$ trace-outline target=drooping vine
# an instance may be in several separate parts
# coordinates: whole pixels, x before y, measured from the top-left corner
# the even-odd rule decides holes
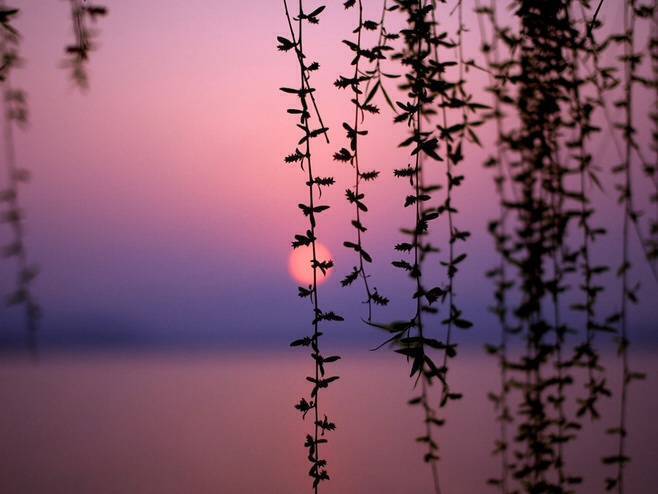
[[[481,40],[481,49],[487,66],[488,84],[486,90],[492,94],[492,110],[483,115],[484,120],[495,122],[495,152],[488,156],[484,166],[495,169],[494,181],[499,203],[499,211],[498,218],[489,222],[488,229],[494,240],[499,259],[497,266],[489,270],[486,274],[494,283],[494,305],[489,308],[496,317],[500,326],[500,339],[497,345],[491,344],[485,345],[489,354],[496,356],[500,373],[500,384],[498,392],[490,392],[488,396],[495,408],[499,431],[492,454],[500,456],[500,469],[499,476],[487,480],[488,484],[498,487],[502,494],[510,493],[510,458],[509,427],[513,421],[509,403],[510,385],[507,368],[508,362],[508,338],[514,330],[509,321],[508,299],[510,290],[514,288],[514,281],[508,276],[509,269],[507,262],[509,254],[508,213],[506,205],[509,201],[506,185],[508,164],[506,158],[504,144],[504,114],[501,100],[510,96],[505,93],[505,87],[494,75],[501,73],[499,44],[504,35],[498,20],[496,0],[492,0],[485,6],[476,0],[476,11]],[[487,36],[484,18],[488,20],[492,32]]]
[[[621,296],[619,312],[612,317],[618,322],[619,330],[617,338],[618,353],[621,360],[621,386],[619,402],[619,420],[617,426],[606,431],[617,438],[616,452],[603,458],[603,462],[614,467],[614,474],[606,478],[606,490],[623,494],[625,486],[625,469],[630,459],[626,448],[627,428],[627,418],[629,387],[632,381],[643,379],[645,375],[631,370],[629,360],[629,304],[638,304],[639,283],[632,283],[631,278],[630,229],[634,226],[638,228],[638,213],[635,207],[633,177],[633,154],[638,148],[634,118],[634,87],[638,80],[637,72],[643,57],[635,48],[635,35],[636,21],[638,17],[646,17],[650,14],[634,0],[625,0],[623,21],[623,34],[613,36],[613,40],[622,46],[623,53],[618,57],[624,68],[623,93],[614,105],[623,109],[624,120],[615,124],[622,134],[624,143],[623,162],[612,169],[622,179],[616,185],[618,196],[618,202],[623,210],[622,242],[621,263],[617,271],[621,284]]]
[[[570,20],[571,1],[540,3],[516,0],[513,5],[519,24],[518,36],[512,30],[498,26],[495,5],[479,8],[479,14],[491,22],[493,38],[502,40],[510,57],[498,61],[498,49],[491,55],[492,41],[485,42],[491,85],[490,89],[496,100],[493,113],[489,117],[497,122],[498,152],[488,160],[488,165],[500,167],[496,180],[503,210],[490,227],[502,258],[500,267],[489,273],[496,281],[497,314],[502,328],[501,345],[488,347],[498,356],[502,377],[501,392],[492,396],[500,411],[501,435],[496,451],[502,454],[502,477],[490,481],[504,492],[510,492],[512,478],[527,492],[569,492],[581,479],[565,471],[564,444],[574,439],[579,424],[568,418],[565,407],[566,389],[573,381],[569,371],[572,360],[565,355],[565,336],[570,330],[562,313],[564,293],[567,289],[566,274],[574,271],[578,253],[571,250],[566,240],[569,225],[576,215],[568,203],[576,195],[570,190],[567,178],[573,172],[562,154],[565,130],[575,127],[563,114],[573,98],[572,87],[579,82],[565,78],[568,68],[567,48],[574,45],[575,27]],[[513,388],[521,392],[513,461],[508,454],[507,425],[511,420],[508,412],[509,394]],[[518,322],[512,324],[507,317],[508,267],[517,270],[520,300],[512,312]],[[508,352],[508,336],[522,333],[526,348],[521,356],[512,358]],[[509,131],[502,128],[503,106],[507,106],[519,119]],[[510,193],[506,195],[504,185],[508,174]]]
[[[650,202],[653,206],[653,210],[649,214],[647,245],[647,255],[654,265],[658,264],[658,1],[654,1],[651,11],[650,24],[650,36],[648,44],[648,52],[651,62],[651,75],[646,85],[654,93],[654,103],[648,116],[653,126],[651,137],[651,149],[654,153],[654,157],[653,161],[647,161],[643,167],[645,174],[653,184],[651,191]]]
[[[498,25],[495,1],[484,7],[477,1],[477,15],[490,23],[491,35],[486,39],[484,23],[479,23],[495,111],[486,116],[497,123],[496,153],[485,164],[497,169],[495,181],[503,209],[498,219],[489,224],[502,262],[488,274],[496,284],[494,311],[498,316],[502,332],[501,344],[487,346],[498,357],[501,371],[501,392],[490,395],[497,407],[501,431],[496,450],[502,456],[500,477],[489,481],[503,492],[513,492],[517,481],[524,492],[571,492],[581,478],[566,471],[565,444],[576,439],[580,417],[600,418],[600,399],[612,395],[595,341],[597,333],[612,333],[619,327],[619,351],[622,360],[621,423],[607,432],[618,436],[617,453],[603,459],[617,468],[617,474],[606,481],[607,489],[622,489],[624,465],[630,460],[624,453],[626,392],[629,382],[644,376],[628,369],[627,305],[636,302],[639,285],[630,282],[630,232],[634,230],[647,258],[651,259],[651,244],[646,242],[638,221],[641,214],[634,203],[632,170],[635,157],[648,169],[632,123],[632,85],[645,80],[637,73],[643,56],[633,49],[631,17],[651,17],[654,9],[629,2],[623,34],[610,36],[602,43],[595,42],[595,34],[601,25],[597,18],[604,2],[566,1],[545,3],[512,1],[519,31]],[[595,118],[609,122],[609,129],[622,132],[626,149],[618,145],[615,134],[610,135],[623,163],[612,170],[623,178],[617,188],[624,215],[622,234],[622,263],[618,273],[623,298],[620,311],[604,318],[596,306],[604,287],[600,278],[609,268],[594,261],[593,248],[605,229],[595,224],[593,191],[603,187],[598,164],[594,162],[588,145],[601,128]],[[602,53],[616,42],[624,48],[625,84],[615,105],[624,112],[625,121],[613,124],[606,104],[607,93],[617,88],[616,67],[602,67]],[[576,396],[575,417],[568,416],[567,389],[573,382],[573,368],[585,370],[585,395]],[[512,268],[517,270],[519,303],[511,314],[507,309],[509,291],[517,286],[505,280]],[[510,358],[509,339],[518,333],[524,336],[526,351],[518,358]],[[507,423],[517,422],[516,447],[511,458],[508,451]],[[505,106],[520,118],[516,128],[502,129]],[[510,393],[521,390],[521,405],[514,415],[509,413]],[[580,342],[575,345],[573,356],[568,354],[566,334],[577,334]],[[566,295],[574,280],[581,295],[574,303]],[[504,44],[508,57],[499,60],[499,41]],[[582,330],[572,324],[582,320]],[[518,321],[511,324],[508,313]],[[576,20],[579,9],[583,20]]]
[[[393,121],[406,124],[412,134],[399,145],[410,148],[411,162],[405,167],[394,169],[394,176],[409,182],[413,192],[405,197],[404,207],[413,207],[414,226],[400,230],[409,238],[395,246],[396,251],[406,254],[410,258],[393,261],[394,266],[408,273],[414,284],[414,312],[411,318],[387,325],[374,325],[389,331],[392,336],[384,343],[394,343],[399,347],[396,352],[406,357],[411,363],[411,378],[415,377],[420,386],[419,394],[411,399],[409,403],[422,409],[425,428],[424,433],[416,439],[427,447],[424,461],[430,464],[435,492],[441,492],[437,465],[439,448],[433,428],[443,425],[444,421],[439,416],[430,394],[432,384],[437,380],[445,383],[445,366],[436,366],[430,350],[448,351],[451,357],[456,349],[429,335],[425,317],[437,313],[436,302],[446,297],[447,291],[438,285],[432,287],[424,275],[424,264],[428,255],[437,251],[428,237],[430,223],[441,216],[442,208],[427,207],[439,186],[427,184],[424,178],[424,167],[442,160],[438,153],[439,145],[437,134],[427,122],[435,112],[436,85],[438,66],[432,62],[433,44],[443,41],[434,36],[433,2],[397,0],[394,5],[406,16],[407,26],[399,32],[405,41],[401,50],[391,57],[399,61],[406,70],[400,89],[406,93],[407,101],[397,101],[398,114]],[[461,397],[458,393],[446,392],[443,397],[442,404]]]
[[[11,20],[19,13],[17,9],[7,8],[3,1],[0,5],[0,51],[2,59],[1,81],[4,106],[3,110],[4,136],[4,157],[6,173],[6,187],[0,193],[0,200],[5,204],[4,219],[9,225],[12,235],[11,243],[3,248],[3,256],[15,258],[17,266],[16,283],[15,290],[8,296],[8,304],[22,306],[25,316],[25,324],[27,329],[28,345],[32,352],[36,352],[36,334],[41,311],[32,287],[38,272],[38,268],[29,261],[26,239],[24,211],[21,205],[20,196],[21,189],[30,179],[30,171],[17,163],[14,139],[14,129],[26,126],[28,115],[26,93],[12,86],[11,77],[13,70],[19,66],[21,62],[19,51],[20,35],[11,25]]]
[[[440,403],[441,408],[446,405],[451,396],[462,396],[452,392],[447,378],[448,368],[448,359],[456,356],[457,344],[453,343],[453,328],[468,329],[472,327],[472,323],[463,317],[463,312],[458,306],[456,298],[455,279],[461,264],[466,258],[467,253],[457,253],[459,242],[465,242],[472,234],[468,231],[459,229],[456,224],[456,215],[458,211],[455,204],[455,192],[463,183],[465,175],[457,173],[457,168],[464,159],[464,148],[467,142],[481,145],[475,130],[483,121],[470,119],[469,115],[488,107],[474,101],[466,89],[465,71],[468,67],[463,51],[463,34],[466,29],[463,19],[463,2],[458,0],[455,8],[458,13],[457,41],[450,41],[447,32],[437,33],[439,8],[436,1],[432,1],[432,56],[436,74],[436,81],[430,87],[439,103],[441,122],[436,126],[439,132],[439,142],[445,145],[445,162],[446,196],[443,203],[436,212],[447,217],[448,235],[448,259],[440,263],[446,268],[447,280],[444,300],[447,304],[448,313],[441,323],[446,326],[446,335],[442,366],[442,395]],[[447,82],[446,69],[457,64],[457,83]],[[440,54],[441,47],[456,51],[457,60],[443,59]],[[454,124],[449,123],[448,112],[451,108],[459,114],[458,122]]]
[[[400,111],[394,122],[406,122],[412,135],[401,143],[402,148],[412,146],[411,155],[412,163],[405,168],[395,170],[395,176],[409,180],[413,193],[405,198],[404,207],[414,207],[414,226],[403,231],[409,238],[410,242],[400,243],[395,246],[396,251],[412,253],[411,262],[403,260],[393,262],[393,266],[407,271],[415,283],[415,311],[408,323],[398,330],[399,343],[403,346],[396,351],[412,362],[410,377],[416,376],[416,382],[421,381],[420,394],[410,400],[410,404],[420,406],[424,415],[425,432],[416,439],[427,446],[424,461],[430,465],[435,493],[441,492],[438,470],[438,444],[433,431],[434,427],[442,425],[443,421],[438,417],[429,392],[434,379],[443,379],[442,371],[435,365],[430,353],[430,348],[443,349],[446,344],[425,334],[427,328],[423,314],[436,311],[432,305],[446,292],[438,286],[427,290],[423,276],[423,265],[427,255],[433,251],[427,239],[430,221],[438,218],[439,214],[424,207],[425,203],[431,200],[430,190],[424,182],[423,166],[428,164],[426,160],[441,161],[438,151],[438,140],[432,130],[423,131],[424,121],[432,110],[435,95],[428,89],[435,74],[429,63],[431,48],[432,25],[431,16],[434,6],[421,1],[397,1],[400,10],[407,15],[407,28],[401,31],[406,47],[397,55],[408,71],[405,75],[406,82],[400,88],[407,91],[408,102],[397,102]],[[415,328],[415,335],[410,334]]]
[[[649,235],[647,239],[647,251],[649,259],[654,262],[654,266],[658,261],[658,1],[654,1],[651,11],[650,24],[650,36],[648,46],[648,51],[651,62],[651,76],[648,80],[647,86],[654,93],[654,104],[649,114],[649,118],[653,126],[651,137],[651,149],[654,154],[654,159],[645,163],[643,168],[646,176],[652,181],[653,187],[651,191],[650,202],[653,206],[653,210],[649,214]]]
[[[603,66],[601,56],[613,46],[623,44],[625,39],[625,34],[610,34],[603,42],[598,43],[595,36],[595,28],[602,26],[596,18],[604,2],[600,1],[593,17],[588,22],[587,36],[590,46],[587,59],[591,61],[591,71],[588,77],[595,87],[597,96],[595,100],[596,106],[600,108],[609,132],[607,136],[613,143],[620,162],[625,160],[625,153],[624,146],[617,137],[617,133],[624,133],[624,124],[620,122],[614,122],[606,97],[614,91],[622,82],[618,75],[619,67],[615,65]],[[642,212],[635,204],[634,198],[629,211],[631,224],[655,281],[658,282],[658,268],[655,262],[653,223],[650,219],[648,235],[644,232],[640,223]],[[651,184],[649,202],[654,201],[658,187],[651,162],[647,159],[635,135],[630,144],[633,156],[642,163],[643,170]],[[633,85],[640,84],[653,89],[652,77],[642,77],[637,69],[643,62],[644,54],[639,51],[636,53]],[[653,15],[653,8],[647,4],[635,8],[637,17],[650,19]],[[583,13],[585,16],[587,0],[581,0]],[[651,36],[647,52],[651,55]],[[649,119],[654,118],[649,113]]]
[[[0,202],[7,204],[4,219],[10,226],[12,234],[11,243],[3,248],[3,255],[16,258],[18,269],[16,287],[8,300],[9,304],[23,306],[28,336],[28,345],[32,351],[36,352],[36,332],[41,314],[41,310],[34,292],[33,285],[38,273],[38,268],[30,262],[27,250],[24,211],[20,203],[20,188],[31,179],[29,170],[17,163],[14,139],[14,129],[26,127],[28,119],[27,96],[23,90],[13,87],[11,83],[11,73],[23,63],[19,53],[20,35],[12,26],[11,21],[18,13],[18,9],[7,8],[3,0],[0,4],[0,51],[2,59],[0,70],[4,107],[4,142],[5,166],[7,173],[7,185],[0,193]],[[91,52],[95,47],[93,40],[95,33],[87,24],[88,20],[95,21],[97,17],[106,15],[107,11],[105,7],[86,4],[86,0],[70,0],[76,43],[67,47],[66,52],[70,59],[66,61],[66,66],[71,67],[73,79],[82,88],[87,87],[87,73],[85,65]]]
[[[449,359],[456,356],[457,346],[452,340],[452,328],[469,329],[473,324],[464,318],[456,302],[454,279],[467,254],[457,252],[457,244],[471,236],[468,231],[458,229],[454,221],[457,210],[453,201],[455,189],[461,185],[465,176],[456,174],[456,167],[463,159],[463,147],[466,141],[480,143],[473,129],[483,122],[469,119],[469,114],[486,107],[473,101],[465,89],[464,73],[467,66],[462,50],[462,35],[464,31],[461,1],[456,7],[460,14],[456,41],[452,41],[447,32],[438,33],[438,1],[397,1],[394,6],[406,16],[407,24],[400,32],[405,44],[392,58],[399,61],[406,70],[405,81],[399,88],[407,94],[407,101],[397,101],[398,114],[394,122],[405,122],[412,134],[399,145],[411,148],[411,164],[393,171],[396,177],[409,181],[413,193],[405,197],[404,207],[414,207],[414,227],[400,230],[410,238],[394,247],[410,258],[393,261],[394,266],[407,272],[414,282],[415,312],[410,319],[387,325],[375,325],[393,334],[385,343],[393,343],[401,347],[395,350],[411,361],[411,374],[420,385],[419,394],[409,402],[423,410],[425,433],[416,439],[427,446],[425,461],[431,465],[435,492],[440,492],[438,469],[439,448],[434,429],[446,422],[437,412],[451,401],[461,399],[461,394],[450,389],[447,377]],[[430,235],[430,224],[442,217],[446,217],[448,229],[448,258],[440,263],[446,269],[447,281],[443,286],[431,282],[426,272],[428,256],[441,251]],[[427,178],[437,162],[445,163],[446,197],[437,207],[431,207],[433,195],[442,186],[428,183]],[[430,336],[431,316],[438,313],[437,301],[447,304],[447,313],[440,322],[446,327],[445,339]],[[441,383],[441,393],[437,404],[431,396],[431,386],[437,381]],[[457,65],[457,82],[449,82],[446,75],[449,68]],[[447,116],[452,109],[459,113],[459,123],[450,125]],[[457,51],[457,61],[443,57],[439,50]],[[438,349],[442,363],[437,367],[431,354]],[[440,113],[439,124],[432,121]]]
[[[343,41],[352,53],[350,74],[341,75],[334,85],[351,93],[353,116],[342,124],[348,141],[333,157],[354,167],[354,183],[345,193],[357,217],[352,220],[355,236],[343,244],[357,255],[356,265],[343,281],[344,286],[362,279],[368,306],[368,324],[388,331],[387,341],[409,362],[417,393],[409,402],[421,409],[425,428],[418,439],[426,448],[424,458],[431,468],[435,492],[440,492],[438,426],[443,425],[442,408],[462,395],[453,390],[448,379],[449,362],[457,353],[455,329],[472,327],[459,306],[457,274],[467,255],[462,243],[471,233],[459,229],[457,193],[467,174],[462,172],[466,147],[481,144],[475,130],[486,120],[495,125],[495,144],[485,165],[493,170],[500,211],[489,226],[500,260],[488,273],[495,285],[493,311],[501,327],[499,342],[486,348],[499,359],[500,387],[490,396],[496,407],[499,433],[494,452],[500,455],[500,475],[488,482],[503,492],[575,492],[582,478],[568,468],[569,443],[577,439],[581,418],[600,419],[602,398],[611,396],[599,346],[602,334],[619,331],[619,352],[622,358],[621,416],[619,426],[610,430],[619,440],[616,454],[603,460],[618,467],[615,477],[607,479],[607,487],[622,492],[624,465],[629,461],[624,440],[628,383],[643,376],[630,370],[628,363],[628,305],[636,300],[639,287],[630,281],[630,232],[637,236],[648,260],[654,259],[653,222],[648,222],[648,236],[634,201],[632,169],[639,160],[646,177],[655,182],[655,167],[646,158],[633,130],[633,85],[641,83],[655,92],[655,9],[627,0],[634,17],[652,19],[650,47],[652,76],[643,78],[638,70],[643,54],[635,52],[627,20],[624,33],[596,43],[604,1],[564,0],[549,2],[510,0],[514,27],[503,26],[497,16],[500,6],[495,0],[476,2],[485,66],[465,57],[464,5],[458,0],[450,8],[435,0],[384,0],[380,22],[364,18],[365,1],[347,0],[342,5],[358,16],[353,39]],[[363,184],[379,175],[375,172],[363,172],[362,145],[367,117],[380,111],[373,98],[380,92],[396,112],[395,123],[405,123],[410,134],[400,145],[410,151],[408,164],[394,169],[394,175],[410,184],[403,207],[413,209],[413,226],[401,230],[405,238],[394,247],[401,257],[392,264],[409,275],[413,284],[413,314],[389,325],[371,322],[377,294],[368,281],[371,258],[365,245],[363,215],[367,210]],[[597,260],[599,240],[606,232],[598,223],[594,201],[596,191],[603,188],[602,169],[591,150],[594,137],[603,130],[598,120],[605,120],[622,135],[626,150],[616,144],[619,136],[611,135],[622,158],[615,171],[622,179],[617,188],[624,213],[622,263],[618,271],[623,298],[619,313],[601,316],[600,299],[608,266]],[[624,48],[625,80],[617,106],[624,112],[625,122],[612,122],[605,100],[618,86],[614,68],[602,66],[603,52],[616,43]],[[493,108],[474,102],[465,85],[470,69],[487,71]],[[393,76],[382,71],[382,62],[389,59],[402,65],[401,97],[394,102],[382,83]],[[384,26],[384,17],[397,10],[407,23],[400,31],[401,43]],[[440,252],[445,282],[430,280],[434,274],[428,261]],[[301,89],[313,97],[303,56],[298,53],[301,69]],[[310,166],[310,151],[297,150],[286,160]],[[442,29],[444,17],[457,17],[455,36]],[[366,49],[365,32],[379,30],[378,44]],[[297,51],[298,42],[291,27],[292,40],[280,40],[280,48]],[[437,242],[439,218],[447,222],[447,241]],[[445,194],[435,206],[441,186],[429,183],[438,175],[445,178]],[[305,413],[318,406],[303,399],[297,407]],[[317,299],[317,286],[310,286],[299,293]],[[573,391],[576,377],[583,376],[584,390]],[[334,179],[318,184],[311,174],[307,185],[330,185]],[[318,339],[309,337],[292,343],[311,345]],[[320,126],[314,138],[327,131],[317,114]],[[302,103],[302,109],[311,119],[310,104]],[[434,321],[438,321],[444,331],[437,337]],[[432,398],[436,383],[440,386],[440,397]],[[307,213],[315,205],[299,205]],[[435,318],[443,306],[446,314]],[[485,20],[492,30],[486,35]],[[384,52],[397,49],[389,58]]]
[[[349,149],[343,147],[334,154],[334,160],[348,163],[353,167],[355,176],[354,187],[346,189],[346,197],[349,203],[355,206],[355,218],[351,222],[356,234],[355,238],[344,242],[344,246],[354,251],[358,257],[358,263],[341,282],[342,286],[348,286],[361,277],[366,296],[365,302],[368,308],[368,321],[372,320],[372,305],[388,305],[389,299],[379,294],[375,287],[371,288],[365,264],[372,262],[372,256],[364,249],[363,236],[367,229],[363,221],[363,214],[368,210],[361,187],[363,181],[374,181],[381,173],[376,170],[362,171],[359,159],[359,137],[367,135],[368,131],[360,127],[366,113],[373,114],[379,113],[379,108],[371,102],[381,86],[381,76],[380,61],[385,58],[386,44],[378,44],[371,49],[365,49],[362,45],[362,35],[364,31],[371,31],[380,28],[379,43],[386,43],[387,37],[383,23],[387,5],[384,1],[383,13],[380,23],[364,19],[362,0],[349,0],[344,3],[346,10],[357,6],[358,16],[357,26],[354,30],[355,42],[347,40],[343,41],[354,54],[351,64],[354,69],[351,76],[339,76],[334,85],[341,89],[351,88],[352,94],[352,101],[354,108],[354,115],[351,122],[343,122],[349,144]],[[362,66],[363,59],[371,63],[376,62],[373,72],[367,72]],[[374,78],[378,78],[371,89],[368,85]],[[364,84],[368,87],[366,95],[362,89]]]
[[[331,422],[326,414],[320,415],[319,400],[321,392],[340,377],[336,375],[325,376],[325,365],[337,361],[340,357],[336,355],[324,357],[320,350],[320,323],[326,321],[340,321],[344,319],[332,311],[324,311],[320,309],[318,290],[318,271],[324,273],[333,268],[333,261],[329,259],[319,259],[316,254],[317,228],[316,216],[327,210],[330,206],[317,204],[316,190],[334,184],[333,177],[320,177],[315,175],[313,169],[311,146],[313,140],[323,134],[327,138],[327,129],[322,122],[315,100],[312,96],[315,90],[310,84],[310,73],[320,67],[317,62],[308,63],[303,43],[304,24],[318,24],[320,14],[325,10],[324,5],[309,12],[305,11],[303,0],[299,0],[297,16],[293,18],[290,13],[287,0],[282,0],[289,29],[289,37],[278,36],[278,48],[282,51],[295,53],[299,69],[300,78],[299,87],[284,87],[280,89],[285,93],[296,95],[299,101],[299,107],[290,108],[286,111],[300,120],[297,125],[302,134],[296,149],[283,160],[289,164],[298,163],[307,176],[308,204],[299,204],[300,209],[309,222],[309,227],[305,233],[297,234],[292,244],[293,248],[310,248],[312,253],[311,262],[313,273],[313,283],[307,287],[298,287],[299,297],[310,299],[313,316],[311,324],[313,329],[312,335],[292,341],[291,346],[310,347],[314,366],[314,374],[306,378],[312,385],[309,399],[303,396],[295,406],[302,414],[304,419],[309,412],[313,415],[313,434],[307,434],[305,444],[310,464],[309,475],[312,479],[313,490],[317,493],[321,482],[329,479],[326,460],[320,456],[320,446],[328,442],[324,434],[335,429],[335,424]],[[314,108],[319,127],[311,129],[311,105]]]
[[[578,266],[577,271],[581,273],[580,289],[582,293],[582,300],[571,305],[571,309],[584,315],[584,336],[581,343],[575,347],[572,365],[585,369],[587,375],[585,386],[586,394],[582,397],[577,398],[577,416],[581,417],[587,414],[592,420],[600,419],[599,404],[601,397],[611,397],[611,391],[608,387],[605,370],[595,343],[596,334],[613,332],[607,321],[601,319],[597,311],[597,302],[605,287],[598,279],[609,270],[607,265],[594,264],[592,253],[594,245],[599,237],[606,233],[606,229],[594,225],[594,209],[591,198],[593,189],[600,187],[599,168],[592,163],[593,158],[588,146],[593,135],[601,131],[594,123],[593,116],[597,107],[604,112],[602,96],[603,87],[597,70],[594,74],[582,75],[582,68],[586,60],[592,59],[597,66],[600,48],[594,40],[595,20],[599,10],[595,10],[592,20],[584,17],[584,33],[575,29],[570,45],[569,72],[572,96],[570,111],[570,123],[574,132],[574,138],[566,143],[567,148],[571,150],[571,156],[576,165],[578,184],[574,199],[580,206],[576,213],[582,240],[578,250]],[[589,89],[590,95],[586,97],[582,94]]]

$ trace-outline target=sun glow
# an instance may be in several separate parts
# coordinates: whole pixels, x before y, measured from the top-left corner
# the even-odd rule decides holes
[[[291,277],[297,282],[305,286],[313,284],[313,270],[311,262],[312,258],[312,249],[309,245],[294,249],[289,256],[288,266]],[[316,257],[319,262],[332,260],[332,256],[328,248],[319,242],[316,242]],[[320,284],[326,281],[332,274],[330,269],[325,276],[320,269],[317,269],[317,283]]]

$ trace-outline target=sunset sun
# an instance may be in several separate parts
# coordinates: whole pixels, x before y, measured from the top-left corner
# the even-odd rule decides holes
[[[313,269],[311,264],[312,256],[312,248],[309,246],[302,246],[292,251],[289,257],[288,266],[291,277],[297,282],[302,285],[308,285],[313,283]],[[333,260],[331,253],[327,247],[316,241],[316,256],[319,262]],[[327,280],[331,275],[332,270],[327,271],[326,275],[321,272],[318,268],[317,273],[317,283],[320,284]]]

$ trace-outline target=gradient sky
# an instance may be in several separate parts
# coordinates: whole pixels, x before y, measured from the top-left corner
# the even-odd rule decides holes
[[[294,100],[276,88],[297,84],[294,56],[277,52],[275,38],[287,30],[281,2],[188,0],[175,2],[119,0],[109,1],[110,16],[100,21],[100,49],[92,54],[89,92],[80,94],[60,67],[64,46],[72,40],[68,7],[63,1],[28,0],[19,2],[22,11],[16,25],[23,35],[22,52],[27,62],[13,80],[29,94],[30,127],[17,137],[18,160],[33,171],[34,181],[23,190],[31,258],[43,268],[35,287],[45,312],[42,331],[44,341],[180,341],[203,346],[215,341],[227,345],[271,344],[284,349],[290,338],[306,334],[311,309],[296,296],[296,286],[287,272],[291,237],[307,226],[296,205],[307,197],[302,172],[282,163],[282,157],[292,151],[298,136],[293,121],[284,111]],[[316,141],[318,175],[334,175],[339,183],[322,198],[332,209],[320,217],[319,236],[335,255],[338,272],[320,289],[324,307],[347,316],[347,322],[332,328],[330,337],[369,346],[382,337],[358,321],[364,313],[361,285],[341,290],[339,280],[352,268],[353,256],[340,245],[352,237],[351,212],[342,194],[353,178],[349,167],[332,161],[331,154],[346,143],[340,124],[350,114],[348,93],[336,91],[331,82],[348,69],[349,53],[339,40],[349,38],[354,15],[335,2],[328,6],[319,26],[307,30],[305,48],[322,66],[315,80],[320,108],[333,133],[330,147]],[[391,169],[406,165],[405,153],[396,148],[406,129],[391,126],[391,113],[386,113],[365,123],[371,134],[363,141],[363,167],[382,170],[382,178],[365,188],[371,211],[365,221],[370,228],[364,243],[377,262],[371,282],[395,302],[376,314],[380,321],[409,317],[410,282],[389,264],[397,257],[392,247],[400,239],[397,228],[410,223],[411,211],[400,208],[408,187],[392,177]],[[465,248],[470,256],[456,283],[460,304],[479,329],[466,339],[496,339],[496,324],[486,313],[493,290],[482,274],[497,261],[485,226],[496,210],[491,174],[482,167],[485,151],[470,148],[462,166],[467,178],[456,202],[461,211],[456,222],[474,234]],[[597,199],[611,233],[597,254],[613,266],[619,262],[621,212],[615,209],[612,189]],[[640,337],[654,327],[657,314],[655,283],[639,259],[637,275],[648,290],[632,319]],[[21,334],[17,309],[0,309],[0,321],[9,339]],[[0,268],[2,293],[11,290],[13,264],[4,260]],[[467,56],[478,57],[479,34],[475,29],[467,34]],[[596,154],[607,168],[616,161],[606,140]],[[478,99],[489,102],[481,88],[485,76],[473,72]],[[438,222],[436,241],[446,241],[447,225]],[[369,2],[366,17],[376,18],[379,2]],[[614,20],[619,17],[607,3],[601,18]],[[607,305],[618,303],[615,289],[602,301]],[[491,142],[491,128],[481,134],[486,148]],[[468,1],[466,21],[475,28]]]

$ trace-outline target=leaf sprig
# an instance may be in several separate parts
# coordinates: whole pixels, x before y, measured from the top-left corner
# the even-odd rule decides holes
[[[336,426],[324,413],[321,421],[319,410],[319,400],[322,392],[340,377],[336,375],[325,376],[326,365],[336,362],[340,357],[336,355],[324,356],[320,349],[320,339],[323,333],[319,330],[320,322],[342,321],[344,319],[332,311],[324,311],[320,309],[318,292],[318,270],[324,274],[334,267],[332,259],[319,259],[316,250],[316,240],[317,216],[328,210],[330,206],[317,204],[315,189],[320,193],[322,188],[335,184],[333,177],[316,177],[313,170],[311,146],[313,140],[322,135],[328,140],[327,129],[323,123],[313,94],[315,90],[310,84],[310,74],[319,68],[318,62],[306,63],[307,57],[303,48],[303,24],[317,24],[325,7],[321,6],[307,13],[304,8],[304,2],[299,0],[297,16],[293,19],[289,12],[287,0],[284,0],[284,9],[290,32],[290,38],[278,36],[278,49],[285,52],[294,51],[298,62],[300,81],[298,88],[281,87],[282,92],[297,96],[299,107],[287,109],[287,113],[298,118],[298,127],[302,134],[293,152],[283,159],[288,164],[298,163],[307,176],[308,202],[297,205],[309,223],[309,228],[303,233],[296,234],[292,244],[293,248],[310,247],[312,252],[311,267],[313,271],[313,283],[307,287],[298,287],[298,296],[309,299],[312,305],[312,335],[295,340],[291,343],[291,347],[309,347],[314,364],[314,374],[305,378],[312,386],[309,399],[303,396],[295,406],[304,419],[310,411],[313,415],[313,433],[307,435],[304,445],[307,450],[307,458],[311,464],[309,475],[312,479],[313,491],[317,493],[321,482],[329,479],[326,460],[320,456],[320,446],[327,443],[325,433],[335,430]],[[311,105],[314,110],[319,124],[318,128],[311,128]],[[293,20],[296,21],[296,31],[293,25]]]

